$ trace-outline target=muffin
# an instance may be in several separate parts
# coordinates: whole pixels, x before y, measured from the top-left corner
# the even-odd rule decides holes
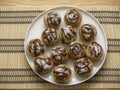
[[[95,61],[100,59],[103,55],[103,49],[101,45],[100,45],[96,42],[92,42],[91,44],[87,46],[86,52],[86,56],[92,61]]]
[[[52,28],[56,28],[60,25],[61,21],[61,17],[57,11],[50,11],[46,13],[44,17],[44,21],[47,27]]]
[[[81,58],[85,56],[85,46],[82,42],[74,41],[75,42],[71,42],[68,47],[68,51],[69,55],[72,59],[76,59]]]
[[[56,66],[53,71],[53,77],[55,80],[56,81],[62,83],[66,82],[70,80],[71,76],[72,73],[70,69],[67,65],[63,64],[59,64],[61,65]]]
[[[86,24],[82,25],[79,31],[79,34],[82,39],[86,41],[90,41],[94,39],[97,34],[97,31],[95,26],[91,24]]]
[[[53,66],[53,64],[51,60],[48,56],[40,56],[34,60],[34,67],[36,72],[40,74],[49,72],[49,70],[50,72]]]
[[[68,54],[66,49],[62,46],[57,46],[55,47],[54,47],[50,53],[50,57],[54,64],[58,65],[59,64],[63,64],[67,62],[68,58]]]
[[[50,46],[54,45],[58,42],[58,38],[56,30],[53,28],[48,28],[44,30],[42,34],[42,38],[41,36],[43,42],[48,46]]]
[[[33,56],[37,56],[41,55],[45,52],[46,48],[45,44],[39,39],[33,39],[28,42],[27,50],[29,54]]]
[[[70,25],[75,27],[79,25],[81,23],[82,17],[81,13],[76,9],[72,8],[72,9],[67,10],[65,14],[64,19],[67,25]]]
[[[77,36],[77,33],[75,28],[71,26],[67,26],[66,28],[62,28],[60,34],[60,38],[63,43],[67,44],[71,43],[71,42],[76,40]]]
[[[91,61],[87,58],[82,58],[77,60],[76,60],[74,64],[74,69],[76,73],[80,76],[89,75],[93,68],[93,65]]]

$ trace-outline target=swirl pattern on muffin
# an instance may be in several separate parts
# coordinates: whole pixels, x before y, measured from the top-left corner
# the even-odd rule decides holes
[[[74,69],[75,71],[79,76],[87,74],[87,75],[92,71],[93,67],[93,65],[91,61],[87,58],[82,58],[77,60],[76,60],[74,64]]]
[[[54,11],[50,11],[45,15],[44,20],[45,24],[50,28],[56,28],[60,25],[61,21],[61,17],[58,12]]]
[[[72,72],[71,72],[70,68],[66,65],[65,64],[61,64],[57,66],[56,66],[53,71],[53,77],[56,81],[61,83],[66,82],[69,80],[70,80]]]
[[[48,28],[44,30],[42,34],[42,39],[44,43],[48,46],[55,45],[57,43],[58,39],[57,33],[55,29],[53,28]]]
[[[34,63],[35,71],[40,74],[42,73],[46,73],[50,71],[52,69],[53,65],[53,64],[51,60],[48,56],[40,56],[34,60]]]
[[[85,56],[85,46],[82,42],[74,41],[75,42],[71,42],[68,47],[68,52],[71,58],[76,59],[81,58]]]
[[[62,28],[60,34],[60,38],[62,42],[67,44],[71,43],[71,42],[76,40],[77,36],[77,33],[75,28],[71,26],[67,26],[66,28]]]
[[[85,25],[81,25],[83,26],[81,27],[79,32],[80,36],[83,40],[89,41],[94,39],[97,34],[97,31],[95,26],[91,24],[83,24]]]
[[[74,26],[78,26],[80,23],[82,19],[82,16],[79,11],[73,8],[74,9],[71,9],[67,10],[64,17],[65,21],[68,25]]]
[[[93,60],[91,61],[97,60],[101,58],[103,54],[103,49],[101,45],[100,45],[96,42],[92,42],[91,44],[87,46],[86,52],[86,56],[91,60]]]
[[[44,43],[39,39],[33,39],[29,41],[28,44],[28,51],[31,55],[36,56],[38,56],[44,53],[46,49],[46,47]]]
[[[62,46],[57,46],[53,48],[50,54],[51,60],[52,58],[53,63],[57,65],[58,64],[62,64],[67,62],[68,58],[68,54],[66,49]]]

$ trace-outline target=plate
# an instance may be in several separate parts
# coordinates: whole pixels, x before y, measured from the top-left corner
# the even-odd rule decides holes
[[[88,12],[76,7],[66,6],[62,6],[60,7],[56,7],[45,11],[41,13],[35,18],[28,29],[28,31],[27,31],[25,39],[24,44],[25,55],[27,59],[27,61],[34,72],[39,76],[45,80],[51,83],[58,85],[62,85],[66,86],[71,85],[79,84],[88,80],[94,76],[99,70],[102,66],[105,60],[107,52],[107,40],[106,35],[104,31],[104,30],[100,24],[93,16],[88,13]],[[77,29],[77,30],[79,29],[81,25],[88,23],[90,23],[96,26],[98,34],[97,32],[97,34],[96,38],[93,40],[95,41],[101,45],[103,47],[104,53],[101,59],[100,60],[93,63],[93,69],[89,76],[81,77],[76,75],[75,71],[74,73],[74,68],[73,66],[74,60],[68,60],[68,62],[66,64],[70,67],[72,71],[72,75],[70,80],[68,82],[64,83],[58,83],[55,81],[54,80],[52,76],[52,71],[46,74],[38,74],[34,69],[34,61],[35,57],[30,56],[27,52],[27,45],[28,41],[34,38],[39,38],[40,40],[42,32],[46,29],[46,27],[44,23],[44,17],[45,13],[51,10],[56,10],[61,16],[62,21],[60,25],[60,26],[57,31],[59,32],[61,28],[62,27],[66,27],[66,25],[64,21],[64,17],[66,10],[71,9],[69,8],[74,8],[81,12],[82,16],[82,21],[80,25]],[[47,47],[47,51],[46,51],[45,55],[48,55],[49,57],[49,53],[52,47]],[[61,45],[65,47],[68,46],[64,44],[64,46],[59,40],[59,43],[55,46],[60,45]],[[79,35],[77,35],[77,40],[81,41],[81,38],[80,40]],[[87,45],[87,42],[83,42],[86,43]]]

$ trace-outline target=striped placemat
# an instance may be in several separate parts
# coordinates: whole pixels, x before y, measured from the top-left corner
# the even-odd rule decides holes
[[[24,49],[23,47],[25,34],[28,27],[34,18],[39,14],[45,10],[49,8],[55,7],[55,5],[53,6],[26,6],[17,7],[11,6],[6,6],[0,7],[0,89],[24,89],[43,88],[41,89],[65,88],[65,87],[57,86],[49,83],[43,80],[34,73],[30,68],[26,60],[24,53]],[[103,66],[99,72],[92,78],[84,83],[73,86],[67,87],[66,88],[116,88],[120,88],[120,7],[114,6],[98,6],[94,7],[90,6],[81,6],[79,7],[86,10],[89,12],[97,18],[102,25],[105,30],[107,36],[108,42],[108,52],[106,60]]]

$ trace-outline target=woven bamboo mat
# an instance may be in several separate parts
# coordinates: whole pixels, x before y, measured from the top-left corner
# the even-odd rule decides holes
[[[42,6],[36,7],[38,6],[24,7],[6,7],[2,6],[4,7],[0,7],[0,89],[28,89],[39,88],[46,89],[59,88],[64,88],[66,87],[57,86],[49,83],[43,80],[36,75],[30,68],[25,58],[23,46],[25,34],[28,27],[34,18],[39,14],[45,10],[55,6]],[[84,83],[78,85],[67,87],[66,88],[116,88],[120,88],[120,7],[114,6],[113,7],[107,6],[102,6],[90,7],[92,6],[82,7],[83,6],[79,7],[86,10],[89,12],[97,18],[100,22],[104,28],[107,36],[108,42],[108,52],[106,60],[103,66],[99,72],[93,78],[89,80]]]

